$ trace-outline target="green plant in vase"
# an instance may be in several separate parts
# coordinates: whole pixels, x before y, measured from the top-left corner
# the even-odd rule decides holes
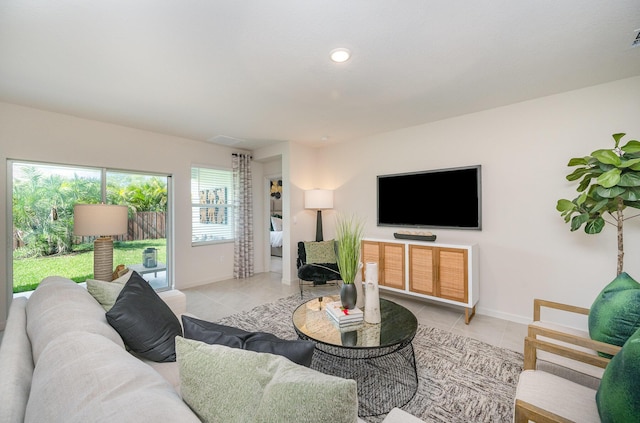
[[[620,141],[625,133],[617,133],[612,135],[615,143],[614,149],[603,149],[594,151],[588,156],[569,159],[568,167],[578,167],[565,178],[570,181],[580,181],[577,191],[581,194],[572,200],[564,199],[558,200],[556,208],[564,218],[566,222],[571,224],[571,231],[577,230],[584,224],[584,231],[588,234],[596,234],[601,232],[607,222],[617,227],[618,252],[617,259],[617,276],[623,272],[624,249],[623,236],[624,210],[628,207],[640,209],[640,142],[633,139],[620,147]],[[604,216],[608,216],[611,221],[606,220]]]
[[[341,290],[341,299],[343,308],[354,309],[357,299],[356,288],[353,283],[360,268],[360,251],[361,243],[364,227],[364,222],[354,215],[348,216],[339,215],[337,219],[336,224],[336,240],[338,247],[337,263],[343,284]]]

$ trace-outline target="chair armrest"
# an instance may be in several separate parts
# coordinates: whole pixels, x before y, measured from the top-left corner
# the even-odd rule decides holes
[[[606,368],[610,360],[609,358],[603,357],[571,347],[572,346],[582,347],[595,351],[613,355],[620,351],[621,347],[582,337],[545,328],[530,326],[528,335],[525,339],[525,345],[524,349],[525,355],[525,369],[536,370],[537,350],[541,350],[564,357],[602,368]],[[562,345],[544,340],[538,339],[538,336],[542,336],[569,344],[570,345]]]
[[[621,349],[621,347],[584,337],[566,333],[551,329],[532,325],[529,325],[528,330],[528,336],[535,339],[539,336],[550,338],[567,343],[607,354],[614,355]]]
[[[590,310],[587,308],[570,305],[539,299],[534,299],[534,306],[533,321],[540,321],[540,316],[541,308],[544,307],[575,313],[579,314],[588,315]]]

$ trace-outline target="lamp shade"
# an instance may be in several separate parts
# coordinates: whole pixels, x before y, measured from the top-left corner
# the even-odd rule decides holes
[[[333,190],[328,190],[314,189],[305,191],[305,208],[318,210],[325,209],[333,209]]]
[[[128,230],[128,210],[127,206],[100,204],[76,204],[74,207],[74,235],[83,236],[105,236],[125,234]]]

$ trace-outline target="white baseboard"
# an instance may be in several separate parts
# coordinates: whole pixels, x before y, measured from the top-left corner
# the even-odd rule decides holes
[[[530,317],[523,316],[507,313],[502,312],[491,309],[480,307],[476,307],[476,313],[479,314],[502,319],[505,320],[527,325],[531,323],[533,319]]]

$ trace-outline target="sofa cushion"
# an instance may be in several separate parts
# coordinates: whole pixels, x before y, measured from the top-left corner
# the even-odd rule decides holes
[[[592,339],[615,345],[622,346],[626,341],[640,326],[640,284],[624,272],[619,275],[600,292],[590,309],[589,316],[589,334]],[[601,355],[610,357],[610,355],[602,354]]]
[[[335,244],[335,240],[330,240],[328,241],[304,242],[306,257],[306,264],[317,263],[336,263]]]
[[[272,334],[263,332],[249,332],[236,328],[210,322],[187,316],[182,316],[183,325],[185,338],[197,340],[210,344],[216,344],[258,352],[264,352],[283,356],[296,363],[309,367],[311,363],[315,346],[312,341],[298,340],[283,340]]]
[[[110,282],[91,279],[86,280],[87,291],[101,304],[105,311],[109,311],[114,304],[120,292],[134,271],[129,271],[124,275]]]
[[[358,405],[356,381],[327,375],[294,363],[280,356],[253,352],[219,345],[212,345],[179,337],[176,340],[177,359],[180,373],[182,398],[196,413],[203,422],[292,422],[296,421],[313,422],[356,422]]]
[[[31,345],[26,332],[26,310],[27,298],[19,297],[12,300],[0,348],[0,405],[0,422],[7,423],[22,423],[24,419],[24,414],[29,396],[34,368]]]
[[[158,362],[175,361],[175,337],[182,334],[182,329],[179,321],[176,316],[166,303],[162,300],[150,285],[135,271],[120,293],[114,305],[106,314],[107,321],[115,328],[131,351],[146,359]]]
[[[27,332],[32,345],[33,361],[37,364],[40,354],[49,342],[55,339],[65,332],[74,331],[83,331],[103,335],[124,349],[123,342],[119,334],[106,322],[104,309],[100,305],[85,289],[69,279],[56,276],[52,276],[44,279],[30,297],[26,305],[27,317]]]
[[[601,421],[605,423],[638,421],[640,414],[640,329],[628,339],[621,349],[611,360],[605,370],[596,395],[596,400]]]
[[[43,352],[35,370],[29,401],[26,410],[26,422],[68,423],[107,422],[198,422],[197,418],[166,380],[148,366],[102,336],[83,332],[69,332],[53,340]]]

